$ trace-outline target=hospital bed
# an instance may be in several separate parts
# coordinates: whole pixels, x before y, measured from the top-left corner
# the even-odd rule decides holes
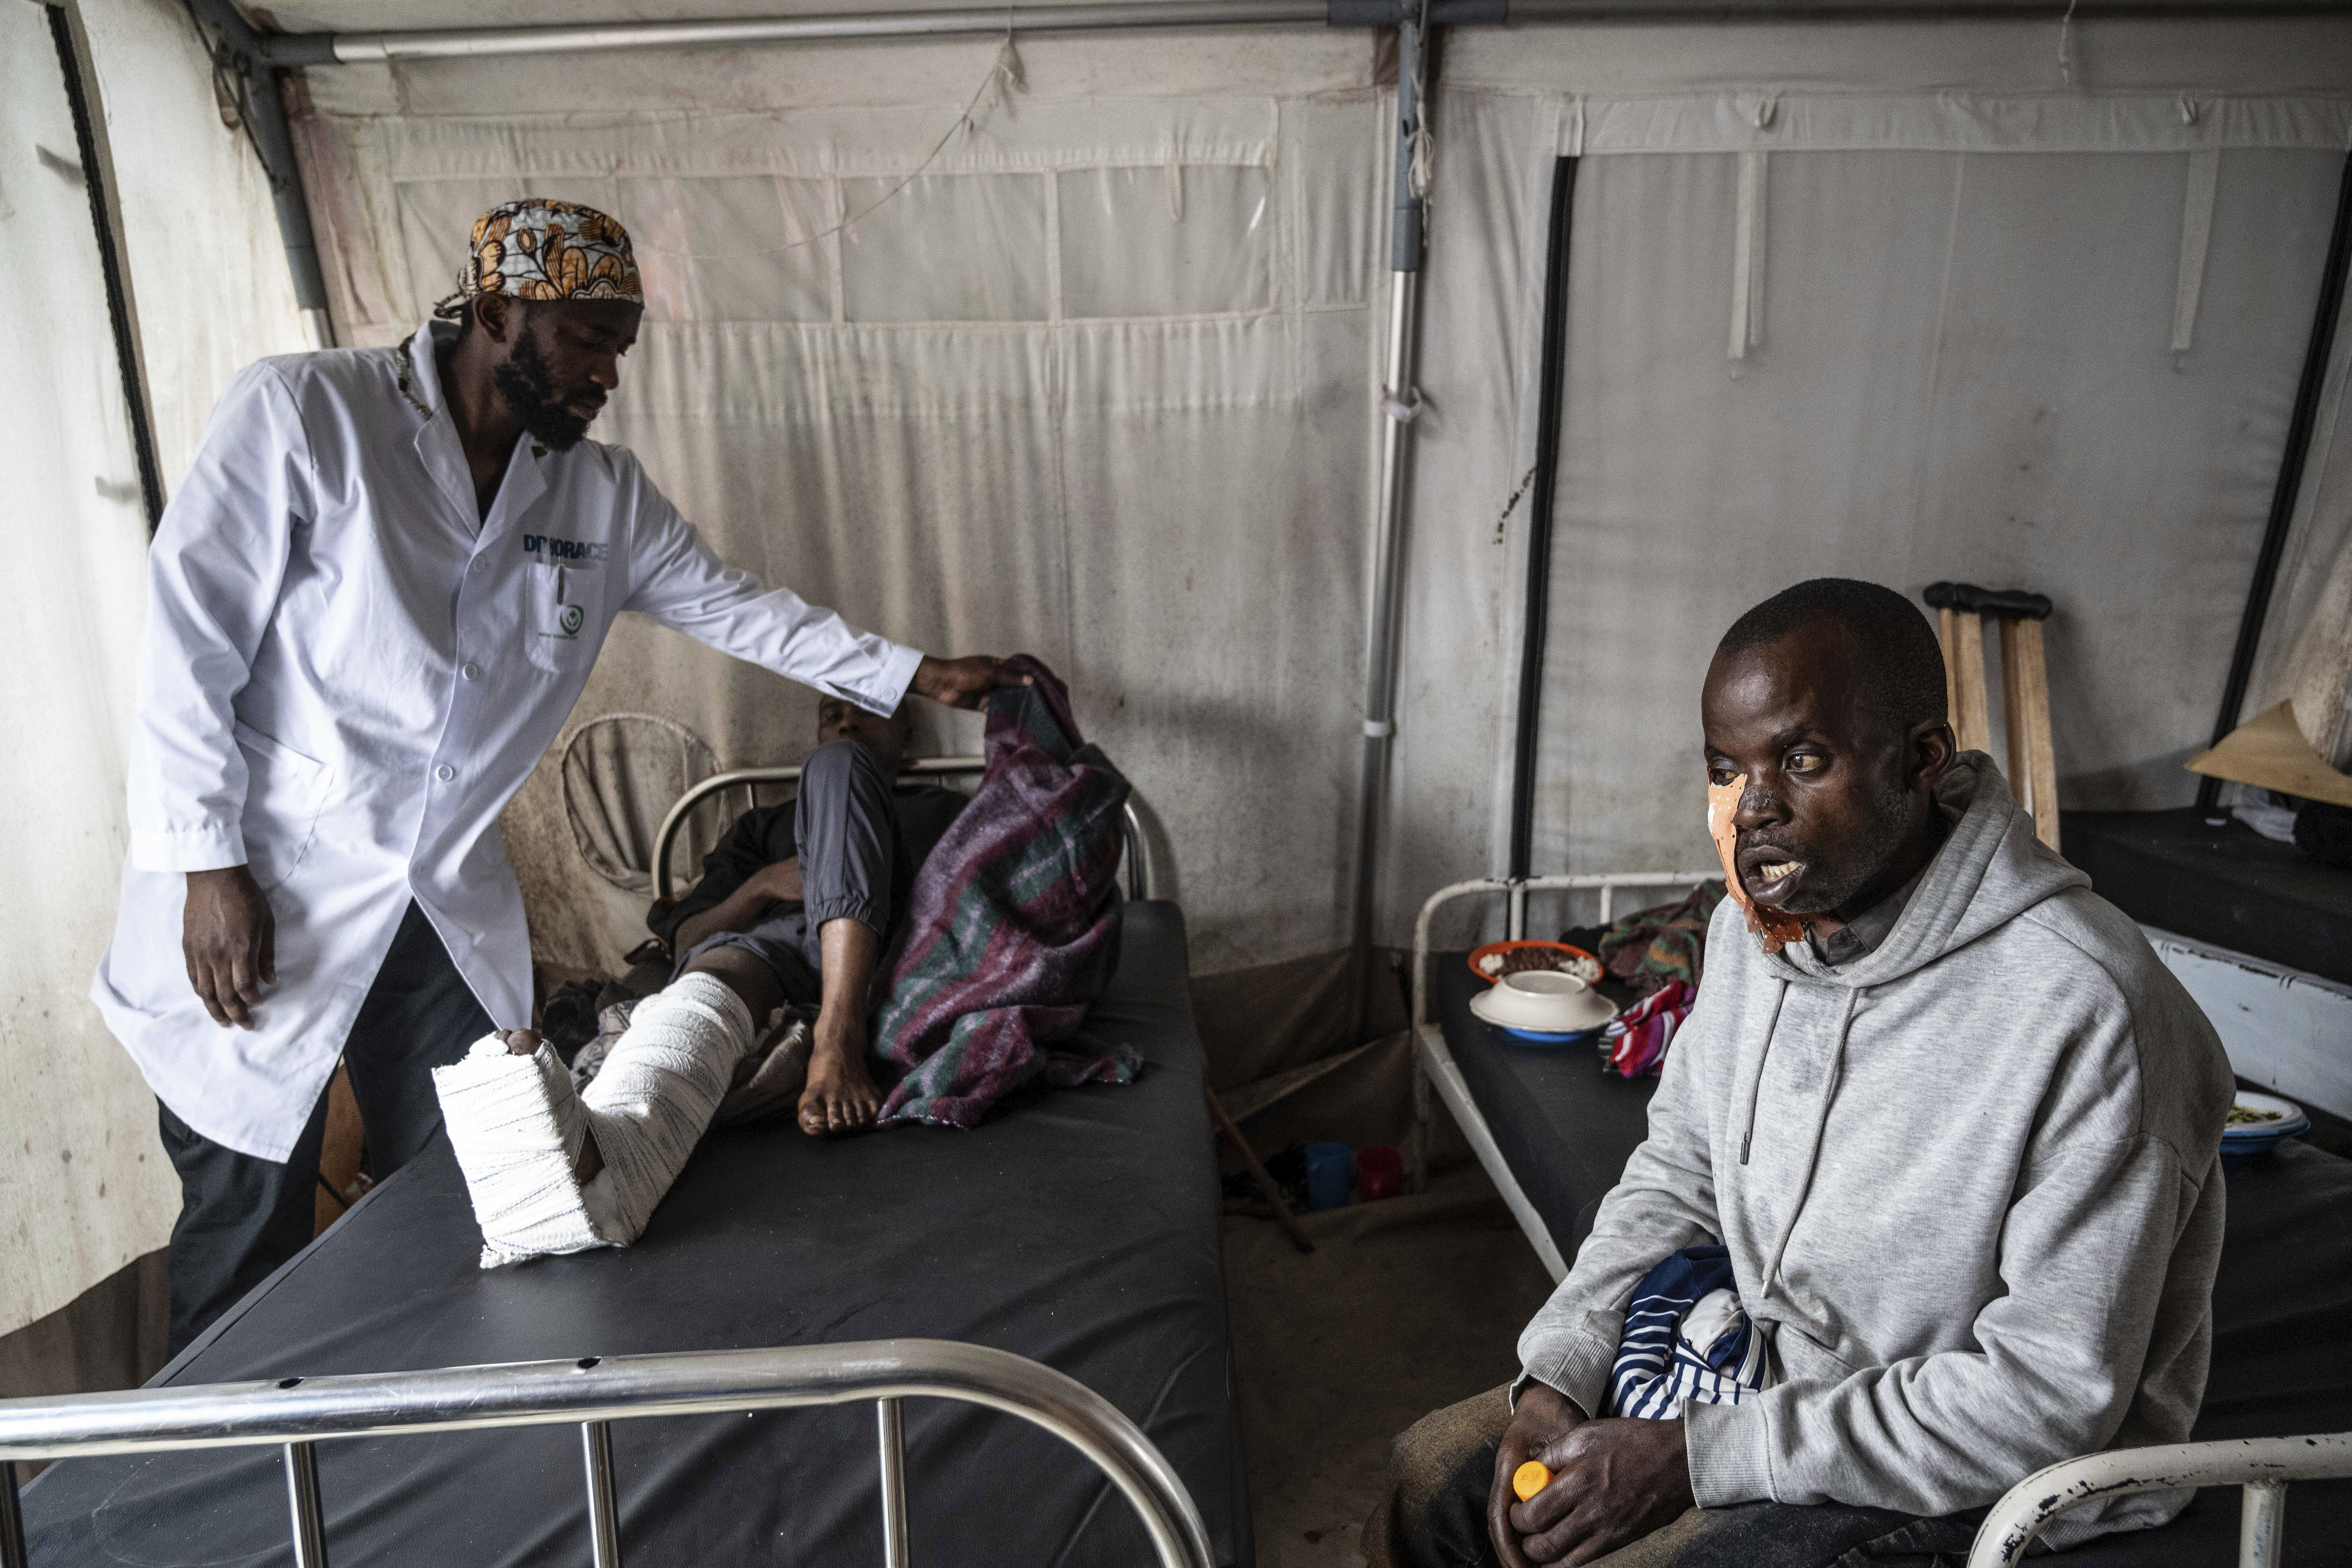
[[[2105,1537],[2063,1553],[2068,1568],[2150,1568],[2231,1563],[2300,1568],[2352,1568],[2352,1163],[2292,1140],[2272,1155],[2229,1169],[2224,1250],[2215,1287],[2212,1367],[2191,1444],[2080,1458],[2028,1478],[1999,1503],[1979,1535],[1969,1568],[2005,1568],[2021,1560],[2034,1533],[2064,1510],[2110,1492],[2182,1485],[2201,1488],[2188,1511],[2162,1531]],[[1432,951],[1433,921],[1444,905],[1468,898],[1507,898],[1512,937],[1524,934],[1527,895],[1552,889],[1600,894],[1604,923],[1625,889],[1686,889],[1721,872],[1625,873],[1459,882],[1431,895],[1416,921],[1412,977],[1416,1116],[1425,1122],[1433,1100],[1445,1104],[1545,1266],[1561,1279],[1595,1207],[1646,1132],[1646,1109],[1656,1081],[1601,1071],[1596,1050],[1527,1048],[1475,1019],[1467,1005],[1484,984],[1468,968],[1465,952]]]
[[[328,1561],[441,1564],[996,1562],[1246,1566],[1253,1561],[1218,1250],[1219,1194],[1181,911],[1140,898],[1120,904],[1119,964],[1076,1044],[1133,1046],[1149,1064],[1139,1080],[1019,1099],[971,1132],[915,1126],[848,1141],[813,1141],[783,1121],[709,1135],[635,1246],[484,1271],[462,1175],[439,1138],[222,1319],[141,1392],[0,1405],[0,1455],[68,1458],[23,1489],[23,1522],[33,1564],[245,1563]]]

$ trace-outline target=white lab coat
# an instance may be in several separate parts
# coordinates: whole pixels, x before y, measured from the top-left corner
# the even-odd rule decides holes
[[[92,997],[163,1102],[204,1136],[245,1153],[282,1161],[304,1127],[412,897],[496,1026],[529,1023],[532,973],[523,906],[495,820],[560,733],[616,614],[632,609],[734,655],[880,712],[897,706],[921,657],[720,563],[624,449],[587,441],[562,454],[520,440],[487,521],[440,394],[431,324],[401,347],[286,355],[250,366],[228,391],[152,544],[129,797],[131,835],[114,937],[93,982]],[[182,952],[184,872],[248,863],[274,910],[276,974],[248,1031],[215,1025],[192,990]]]

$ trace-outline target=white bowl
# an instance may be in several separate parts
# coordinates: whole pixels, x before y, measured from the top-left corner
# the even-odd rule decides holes
[[[1618,1008],[1584,981],[1563,972],[1538,970],[1503,975],[1491,988],[1472,997],[1472,1013],[1487,1022],[1507,1028],[1560,1034],[1587,1032],[1606,1026],[1616,1015]]]

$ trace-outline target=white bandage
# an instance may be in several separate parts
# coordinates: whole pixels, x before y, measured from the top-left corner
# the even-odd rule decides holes
[[[495,1034],[476,1044],[467,1059],[433,1072],[445,1119],[484,1237],[483,1267],[635,1240],[699,1139],[752,1042],[753,1025],[745,1004],[715,975],[691,973],[641,1004],[583,1096],[550,1047],[528,1058],[513,1056]],[[584,1137],[592,1131],[605,1168],[583,1187],[572,1175]]]

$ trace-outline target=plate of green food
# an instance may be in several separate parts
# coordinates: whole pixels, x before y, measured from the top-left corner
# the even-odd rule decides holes
[[[2296,1103],[2278,1097],[2241,1089],[2235,1096],[2221,1136],[2221,1151],[2225,1155],[2239,1156],[2269,1151],[2284,1139],[2308,1131],[2310,1120]]]

